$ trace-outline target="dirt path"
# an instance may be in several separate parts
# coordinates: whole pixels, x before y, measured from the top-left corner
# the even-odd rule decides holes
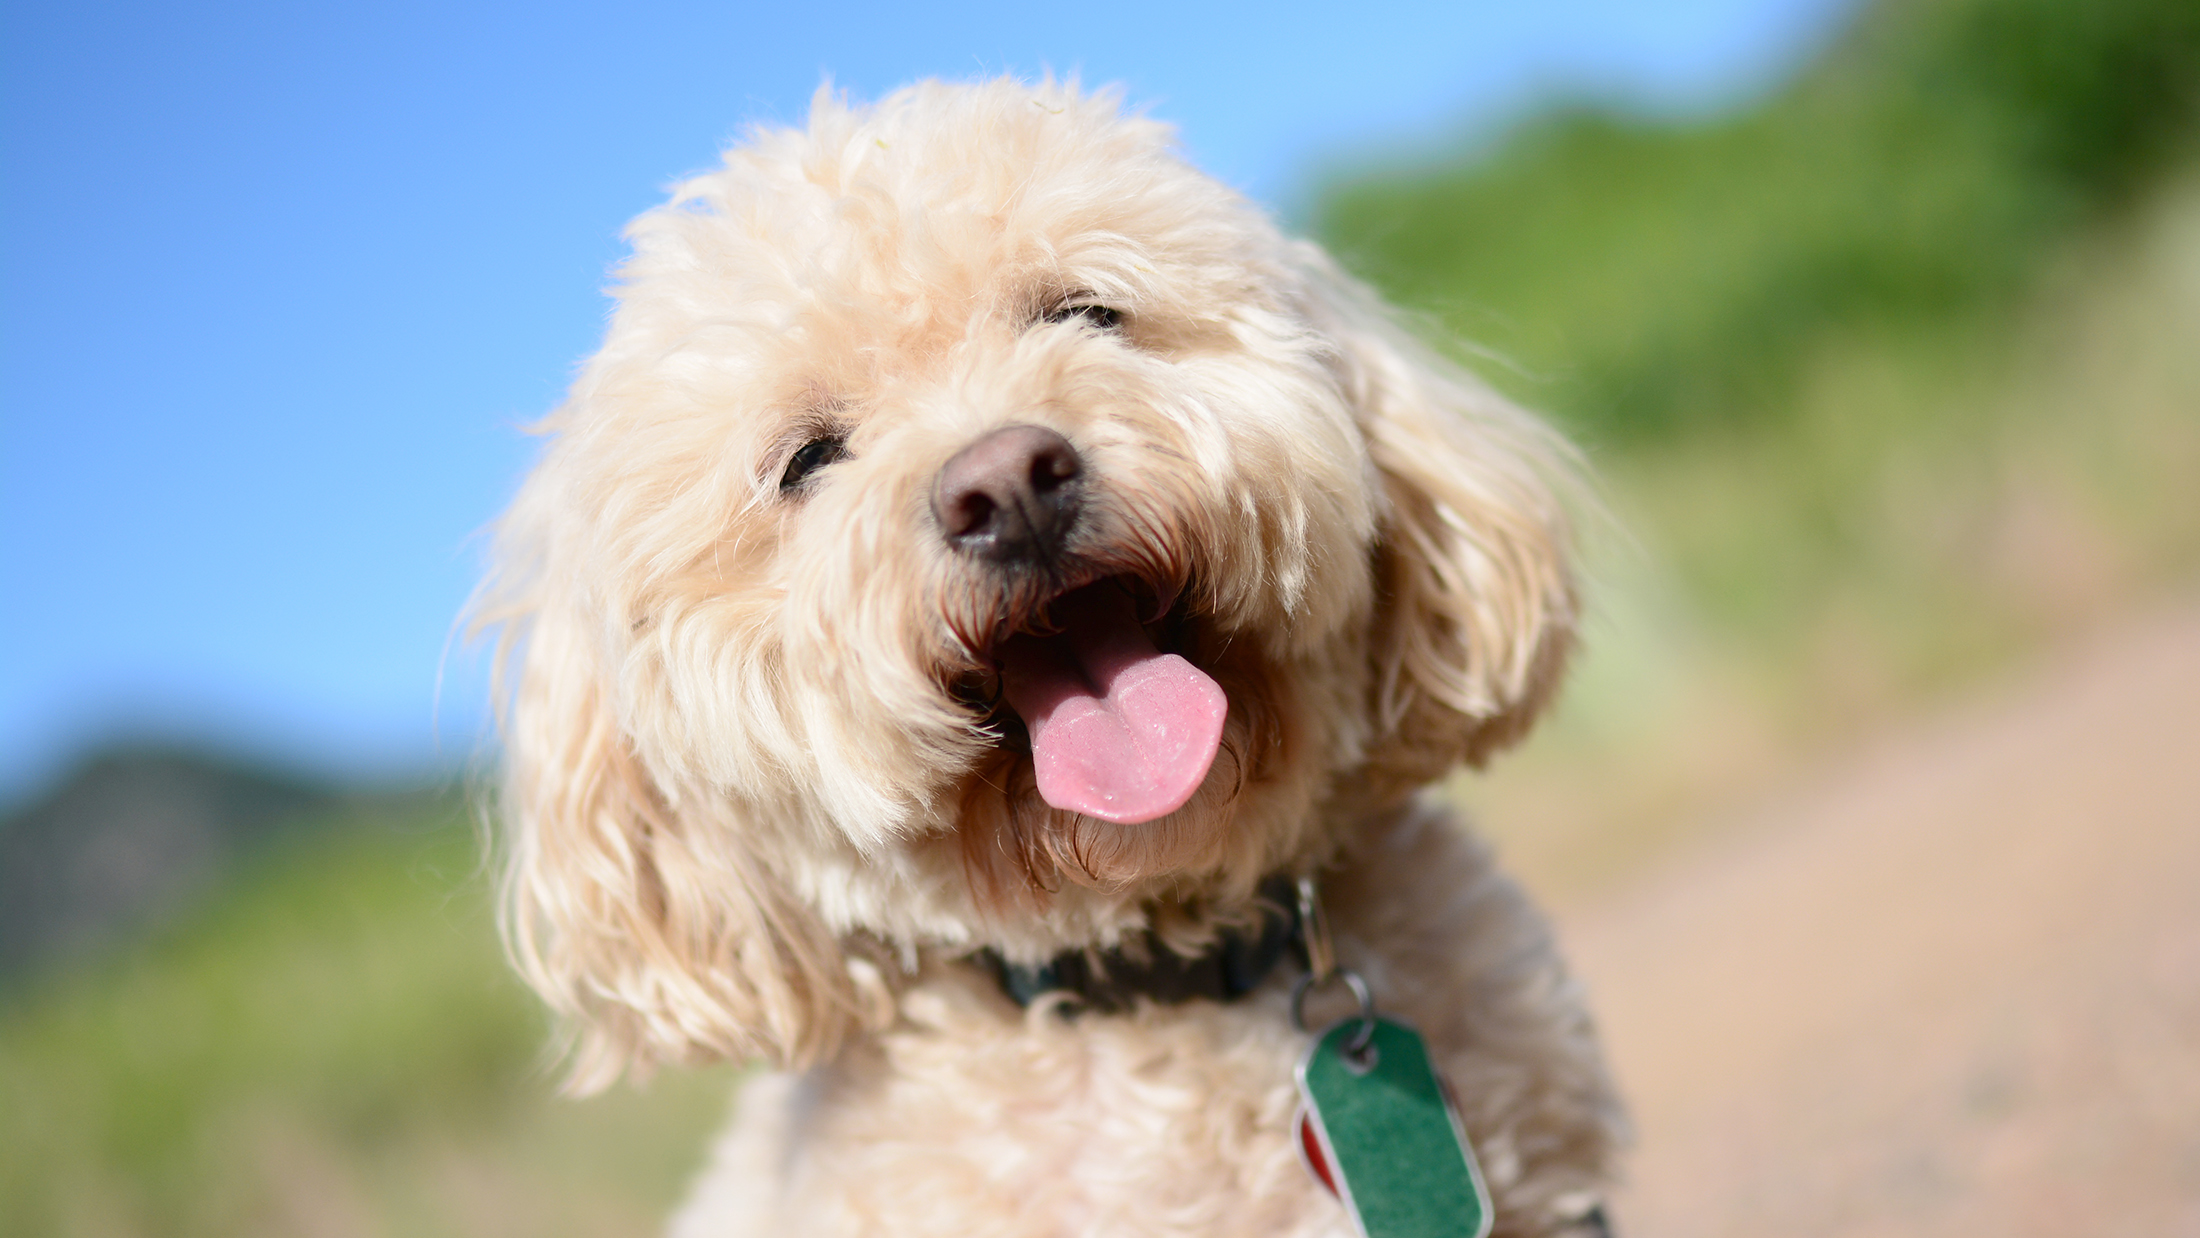
[[[1560,919],[1636,1111],[1640,1140],[1617,1216],[1629,1238],[1852,1235],[2028,1236],[2200,1235],[2200,606],[2188,606],[2121,630],[1989,700],[1882,742],[1801,795],[1607,901]]]

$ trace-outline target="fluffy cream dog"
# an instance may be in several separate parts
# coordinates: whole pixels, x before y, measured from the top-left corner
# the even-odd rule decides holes
[[[920,84],[865,109],[820,94],[806,129],[760,131],[637,222],[606,341],[545,428],[551,440],[502,527],[486,612],[509,641],[507,932],[519,966],[576,1033],[576,1086],[598,1088],[631,1065],[764,1058],[676,1234],[1346,1235],[1349,1217],[1299,1161],[1293,1069],[1308,1043],[1288,1013],[1296,964],[1267,969],[1240,999],[1127,992],[1112,1010],[1056,994],[1019,1009],[1001,979],[1072,959],[1125,973],[1166,953],[1197,961],[1263,922],[1263,880],[1318,874],[1342,960],[1367,979],[1381,1008],[1419,1025],[1459,1105],[1507,1235],[1594,1233],[1621,1121],[1582,1002],[1533,910],[1422,786],[1517,739],[1552,689],[1576,619],[1558,485],[1567,455],[1548,431],[1416,345],[1322,254],[1174,155],[1168,130],[1074,84]]]

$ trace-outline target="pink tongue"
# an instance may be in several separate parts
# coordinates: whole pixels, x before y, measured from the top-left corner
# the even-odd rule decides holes
[[[1052,807],[1131,825],[1154,820],[1184,805],[1204,780],[1218,750],[1227,709],[1226,695],[1212,679],[1175,654],[1161,654],[1146,637],[1127,592],[1104,582],[1058,601],[1054,614],[1064,631],[1051,637],[1016,636],[1002,648],[1003,693],[1029,729],[1039,793]]]

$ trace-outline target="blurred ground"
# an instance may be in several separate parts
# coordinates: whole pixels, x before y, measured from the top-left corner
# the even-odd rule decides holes
[[[1619,1075],[1635,1106],[1641,1143],[1619,1215],[1632,1236],[2200,1234],[2200,600],[2109,631],[2046,668],[1926,724],[1893,729],[1786,800],[1766,807],[1616,894],[1562,910],[1563,931],[1598,1006]]]

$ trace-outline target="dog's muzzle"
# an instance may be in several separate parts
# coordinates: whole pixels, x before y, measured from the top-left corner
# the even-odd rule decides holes
[[[1030,742],[1037,790],[1055,808],[1115,823],[1139,824],[1163,817],[1186,804],[1204,781],[1221,743],[1229,702],[1217,682],[1183,657],[1158,647],[1139,613],[1139,582],[1095,577],[1073,543],[1087,486],[1086,464],[1067,437],[1038,425],[1011,425],[991,431],[956,453],[939,472],[933,495],[934,514],[948,544],[988,567],[1004,582],[1037,577],[1056,591],[981,654],[999,671],[1002,699],[1023,723]]]

